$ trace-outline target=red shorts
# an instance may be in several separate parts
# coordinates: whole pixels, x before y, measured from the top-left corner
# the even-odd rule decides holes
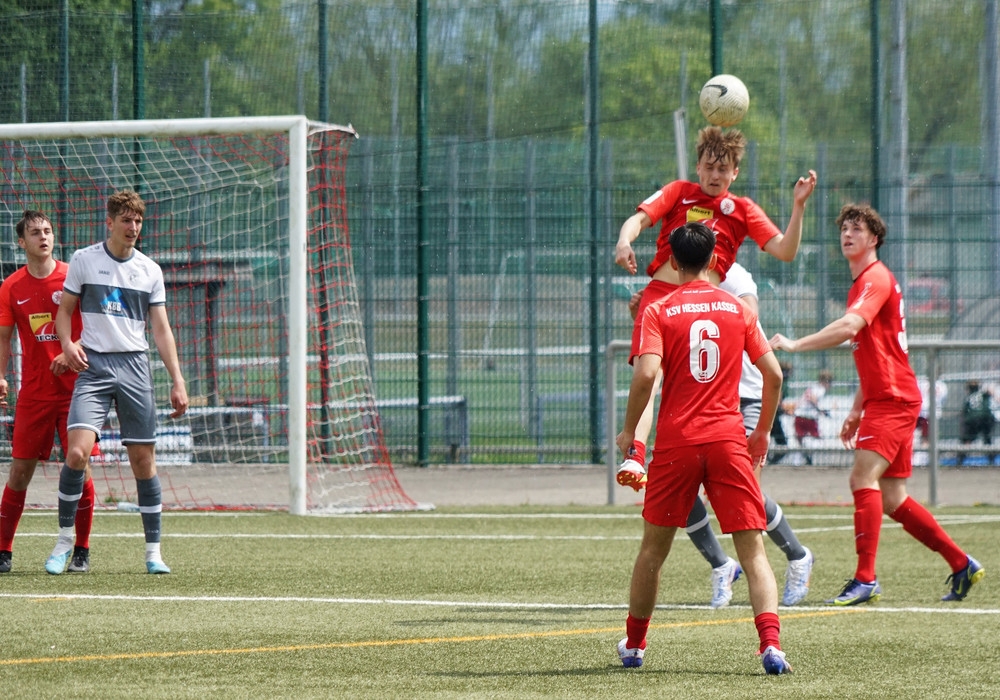
[[[728,533],[745,530],[765,530],[766,524],[763,495],[754,473],[745,440],[733,440],[655,450],[649,469],[642,517],[652,524],[663,527],[684,527],[700,486],[704,486],[722,531]]]
[[[818,420],[809,418],[795,416],[794,421],[794,427],[796,438],[800,440],[804,437],[809,437],[820,438],[819,433]]]
[[[914,433],[920,410],[920,403],[906,403],[889,400],[865,401],[857,436],[856,449],[870,450],[877,453],[890,462],[889,466],[882,476],[894,478],[909,478],[912,473],[912,453]]]
[[[642,293],[635,320],[633,330],[631,341],[632,343],[628,363],[632,364],[634,359],[637,355],[641,338],[641,321],[645,308],[650,304],[666,297],[678,288],[678,285],[658,280],[651,280]]]
[[[57,432],[64,452],[67,444],[67,421],[70,399],[63,401],[38,401],[19,397],[16,406],[12,442],[12,458],[30,460],[49,460]],[[96,442],[91,454],[96,457],[101,453]]]

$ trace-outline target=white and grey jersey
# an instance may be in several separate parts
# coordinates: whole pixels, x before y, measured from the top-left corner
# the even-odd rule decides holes
[[[111,254],[104,241],[76,251],[72,256],[64,285],[65,291],[78,297],[83,323],[81,342],[85,348],[105,353],[145,351],[149,349],[146,328],[149,318],[149,307],[166,304],[165,287],[161,267],[136,249],[128,259],[120,259]]]
[[[752,296],[757,298],[758,288],[751,274],[738,263],[734,263],[726,274],[725,280],[720,284],[720,288],[738,297]],[[750,360],[745,351],[742,356],[742,369],[739,387],[739,394],[741,400],[760,401],[762,397],[763,383],[762,374]],[[758,327],[763,331],[758,318]]]

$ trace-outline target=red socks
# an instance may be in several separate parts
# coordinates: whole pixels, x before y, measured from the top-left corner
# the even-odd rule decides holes
[[[26,496],[27,491],[14,491],[9,486],[5,486],[0,501],[0,551],[11,551],[14,537],[25,506]],[[89,539],[92,529],[95,499],[95,489],[92,479],[88,479],[85,483],[75,519],[76,539],[76,545],[85,548],[89,548]]]
[[[882,518],[882,496],[881,491],[877,489],[866,488],[857,490],[853,494],[855,506],[854,518],[856,551],[858,556],[858,560],[855,579],[863,583],[872,583],[876,579],[875,568],[875,563],[879,540]]]
[[[634,441],[632,446],[629,451],[628,458],[633,459],[645,468],[646,464],[646,445],[643,443],[638,441]]]
[[[626,630],[627,638],[626,647],[633,649],[646,649],[646,636],[651,618],[636,618],[629,614],[626,621]]]
[[[0,551],[11,551],[14,536],[25,505],[26,491],[14,491],[9,486],[5,486],[0,504]]]
[[[773,646],[780,651],[780,621],[777,613],[767,612],[762,612],[754,618],[754,622],[757,629],[760,641],[759,653],[763,653],[768,646]]]
[[[83,486],[82,494],[78,504],[78,508],[75,518],[76,546],[89,549],[89,537],[91,533],[93,519],[95,499],[95,490],[92,478],[87,480]]]
[[[903,529],[909,534],[931,550],[939,553],[947,562],[954,573],[968,566],[968,557],[947,534],[929,511],[912,497],[908,497],[890,516],[902,525]]]

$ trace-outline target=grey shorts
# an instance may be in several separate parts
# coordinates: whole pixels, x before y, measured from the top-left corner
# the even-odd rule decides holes
[[[92,429],[99,437],[114,402],[119,421],[122,444],[155,444],[156,408],[152,377],[148,356],[145,352],[125,353],[101,353],[86,349],[89,367],[79,374],[75,386],[67,420],[67,430],[80,429]]]
[[[761,400],[740,398],[740,409],[743,416],[745,430],[748,436],[756,427],[760,416]]]

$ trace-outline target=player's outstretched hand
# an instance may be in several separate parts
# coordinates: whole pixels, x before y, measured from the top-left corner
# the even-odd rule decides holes
[[[631,274],[636,274],[637,270],[637,262],[634,250],[629,243],[621,242],[616,244],[615,253],[615,263]]]
[[[796,342],[779,333],[774,335],[770,340],[769,344],[772,350],[784,350],[790,352],[794,352],[796,348]]]
[[[804,204],[812,194],[817,184],[817,173],[813,170],[809,170],[809,177],[799,177],[793,189],[793,197],[797,203]]]

